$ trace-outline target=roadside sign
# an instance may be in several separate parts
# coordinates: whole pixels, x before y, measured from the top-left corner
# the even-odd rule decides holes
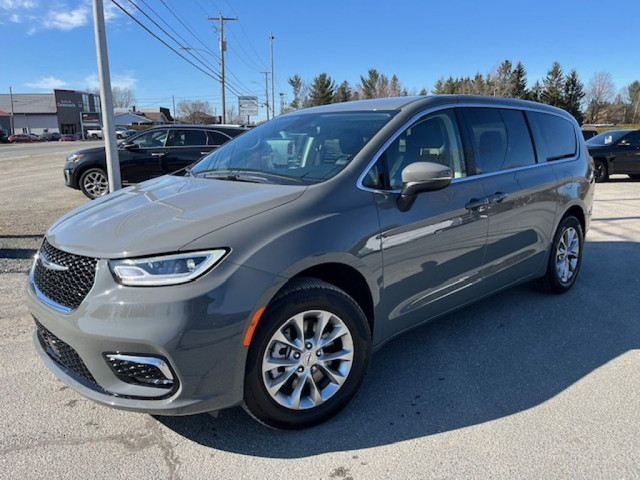
[[[91,125],[92,126],[99,126],[101,125],[100,118],[100,113],[96,112],[81,112],[81,123],[87,126]]]
[[[239,115],[244,116],[258,116],[258,96],[238,96],[238,105]]]

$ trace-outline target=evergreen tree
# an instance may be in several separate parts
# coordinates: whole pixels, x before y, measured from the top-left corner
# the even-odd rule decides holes
[[[422,95],[427,95],[428,93],[428,89],[425,87],[424,87],[420,90],[419,95],[424,96]]]
[[[471,93],[478,95],[482,95],[486,94],[486,83],[483,75],[479,71],[475,76],[472,82],[472,88]]]
[[[535,83],[529,92],[527,98],[532,101],[541,102],[542,100],[543,85],[540,83],[537,79]]]
[[[504,60],[497,68],[494,78],[494,95],[502,97],[512,97],[512,81],[513,67],[512,62],[508,60]]]
[[[352,100],[352,90],[348,82],[344,80],[337,89],[335,95],[334,99],[334,103],[348,102]]]
[[[335,83],[333,79],[324,72],[315,77],[311,86],[310,95],[310,105],[313,106],[324,105],[332,103],[336,89]]]
[[[518,63],[513,71],[510,79],[512,96],[515,98],[524,99],[528,98],[526,71],[522,63],[518,61]]]
[[[400,96],[402,90],[398,77],[394,74],[392,77],[391,82],[389,86],[389,96],[394,97]]]
[[[362,99],[368,99],[377,98],[378,94],[378,84],[380,79],[380,75],[376,69],[370,69],[368,72],[368,76],[367,78],[360,76],[361,83]]]
[[[564,92],[564,75],[559,62],[555,61],[549,70],[543,82],[543,89],[541,95],[542,102],[557,107],[564,108],[563,96]]]
[[[432,93],[437,94],[443,94],[445,93],[444,82],[442,78],[441,78],[436,81],[436,82],[433,89],[432,88]]]
[[[582,124],[584,119],[583,113],[581,109],[582,100],[585,96],[584,87],[583,83],[579,80],[578,75],[575,69],[573,69],[566,78],[564,86],[563,97],[563,107],[577,120],[579,124]]]
[[[289,85],[293,88],[293,92],[294,98],[290,104],[290,108],[294,110],[300,109],[302,107],[301,96],[301,92],[303,83],[301,77],[297,74],[289,78],[288,81]]]

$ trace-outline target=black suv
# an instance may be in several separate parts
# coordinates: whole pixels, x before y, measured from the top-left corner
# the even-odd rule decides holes
[[[586,144],[590,154],[593,158],[595,163],[595,173],[597,182],[606,182],[611,174],[625,174],[634,179],[640,179],[640,130],[622,129],[604,132],[588,140]]]
[[[232,138],[248,130],[246,127],[221,125],[167,125],[154,127],[127,138],[119,144],[118,151],[122,183],[126,185],[140,182],[185,168]],[[105,147],[97,147],[74,152],[68,155],[64,168],[65,184],[70,187],[81,190],[86,196],[93,199],[108,193],[108,186]]]

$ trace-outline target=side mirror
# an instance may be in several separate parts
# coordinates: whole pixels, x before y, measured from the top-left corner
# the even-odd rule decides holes
[[[139,146],[137,144],[131,143],[124,141],[121,145],[124,149],[129,150],[135,150],[139,149]]]
[[[424,192],[440,190],[448,186],[451,182],[453,178],[453,171],[448,167],[440,164],[429,162],[414,162],[403,169],[401,174],[403,183],[402,188],[398,202],[398,208],[402,211],[407,211],[413,203],[417,194]]]

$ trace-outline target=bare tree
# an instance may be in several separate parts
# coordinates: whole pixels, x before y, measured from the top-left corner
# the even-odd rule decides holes
[[[235,106],[232,105],[226,108],[226,119],[227,123],[232,124],[241,124],[239,125],[247,124],[247,117],[238,114],[240,113],[236,110]]]
[[[112,87],[113,107],[116,108],[128,108],[134,106],[136,102],[136,98],[131,88]],[[86,88],[85,91],[94,95],[99,96],[100,92],[99,88]]]
[[[611,102],[615,94],[615,87],[610,72],[602,71],[594,74],[589,81],[586,93],[587,114],[590,124],[599,121],[599,116],[604,109],[607,103]]]
[[[181,100],[177,105],[177,113],[185,123],[202,123],[214,113],[208,101],[194,100]]]

